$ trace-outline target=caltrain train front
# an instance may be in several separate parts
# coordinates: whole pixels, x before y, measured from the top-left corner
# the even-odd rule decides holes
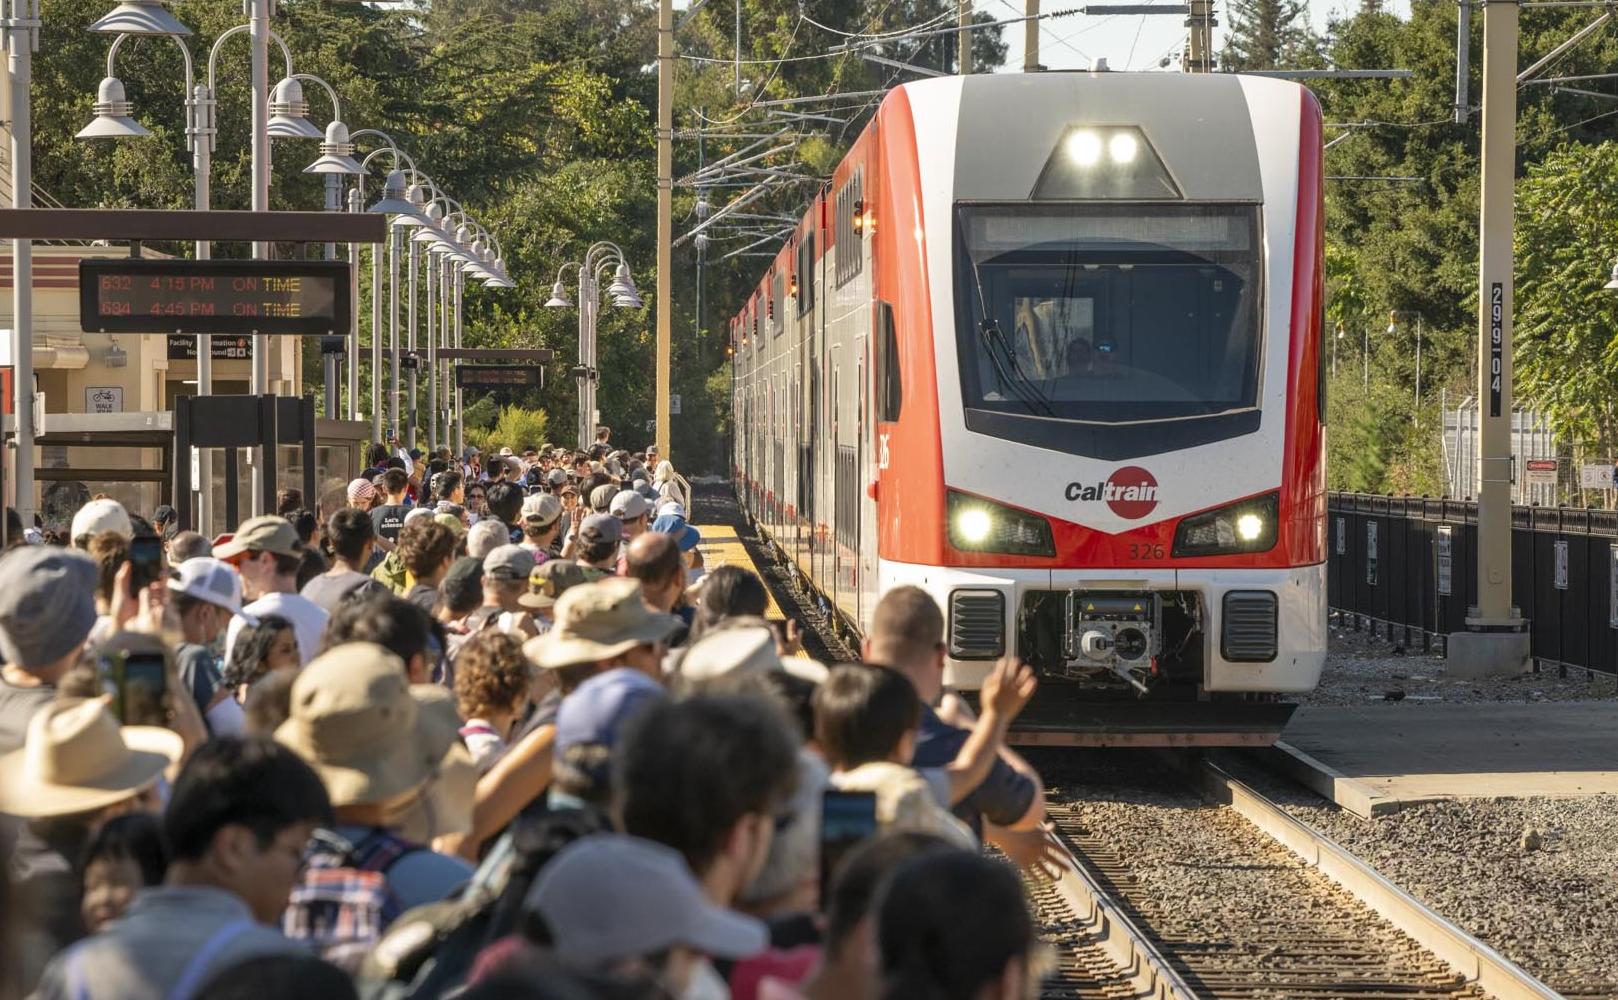
[[[937,472],[944,503],[881,513],[897,550],[907,538],[943,537],[938,559],[882,559],[881,584],[919,583],[947,609],[950,681],[972,688],[993,658],[1010,649],[1036,665],[1047,680],[1033,723],[1049,742],[1266,743],[1291,712],[1278,695],[1312,689],[1324,663],[1326,637],[1321,342],[1322,184],[1319,107],[1303,87],[1273,79],[1152,74],[1082,74],[940,81],[905,87],[914,130],[937,389]],[[888,433],[878,495],[903,492],[931,462],[926,442]]]
[[[1226,745],[1271,743],[1293,710],[1284,696],[1316,686],[1326,652],[1322,307],[1323,212],[1320,108],[1305,88],[1280,80],[1230,75],[1052,73],[940,79],[907,85],[890,94],[851,159],[863,173],[862,226],[871,266],[870,399],[871,475],[859,506],[874,513],[877,588],[915,583],[934,595],[947,615],[947,683],[970,692],[1002,653],[1014,652],[1040,669],[1042,690],[1018,734],[1024,743]]]

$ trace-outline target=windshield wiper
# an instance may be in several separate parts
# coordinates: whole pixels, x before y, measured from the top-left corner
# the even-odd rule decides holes
[[[1027,379],[1013,350],[995,320],[985,316],[979,326],[979,333],[988,350],[989,357],[1003,386],[1010,389],[1028,408],[1041,410],[1048,416],[1055,416],[1054,410],[1048,397]],[[1014,378],[1007,370],[1007,361],[1015,374]]]

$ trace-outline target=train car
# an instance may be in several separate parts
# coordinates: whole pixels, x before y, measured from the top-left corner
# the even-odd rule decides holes
[[[1326,652],[1322,303],[1323,220],[1321,110],[1306,88],[1272,78],[1108,72],[979,75],[928,80],[892,89],[731,324],[735,486],[748,514],[809,586],[856,632],[884,589],[910,583],[930,591],[946,613],[946,683],[971,693],[998,657],[1013,652],[1040,670],[1042,689],[1018,731],[1023,743],[1228,745],[1272,742],[1292,710],[1285,697],[1316,685]]]

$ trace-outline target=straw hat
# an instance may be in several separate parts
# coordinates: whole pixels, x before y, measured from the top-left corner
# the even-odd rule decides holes
[[[676,617],[650,610],[643,601],[641,582],[629,578],[611,577],[593,583],[570,587],[555,601],[553,629],[524,645],[524,650],[535,665],[547,669],[612,659],[642,644],[659,642],[669,637],[681,623]]]
[[[387,650],[370,642],[340,645],[315,658],[298,676],[291,691],[291,715],[275,732],[276,740],[294,750],[319,773],[335,806],[385,802],[420,786],[437,773],[460,727],[452,695],[437,685],[409,685],[402,660]]]
[[[43,818],[86,813],[129,799],[156,780],[183,752],[183,741],[177,733],[160,727],[120,726],[104,698],[55,701],[39,709],[30,721],[24,747],[0,757],[0,812],[23,818]]]

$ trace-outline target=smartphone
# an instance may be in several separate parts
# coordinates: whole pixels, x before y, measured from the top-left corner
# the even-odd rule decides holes
[[[133,592],[137,593],[160,579],[162,570],[163,540],[156,536],[137,536],[130,541],[129,560],[131,567],[130,584]]]
[[[163,726],[167,724],[165,697],[167,686],[167,661],[161,653],[122,653],[102,660],[100,666],[104,688],[111,696],[111,709],[123,724]]]
[[[875,792],[843,791],[828,789],[822,795],[820,897],[822,910],[829,905],[834,880],[844,858],[857,846],[878,832]]]

